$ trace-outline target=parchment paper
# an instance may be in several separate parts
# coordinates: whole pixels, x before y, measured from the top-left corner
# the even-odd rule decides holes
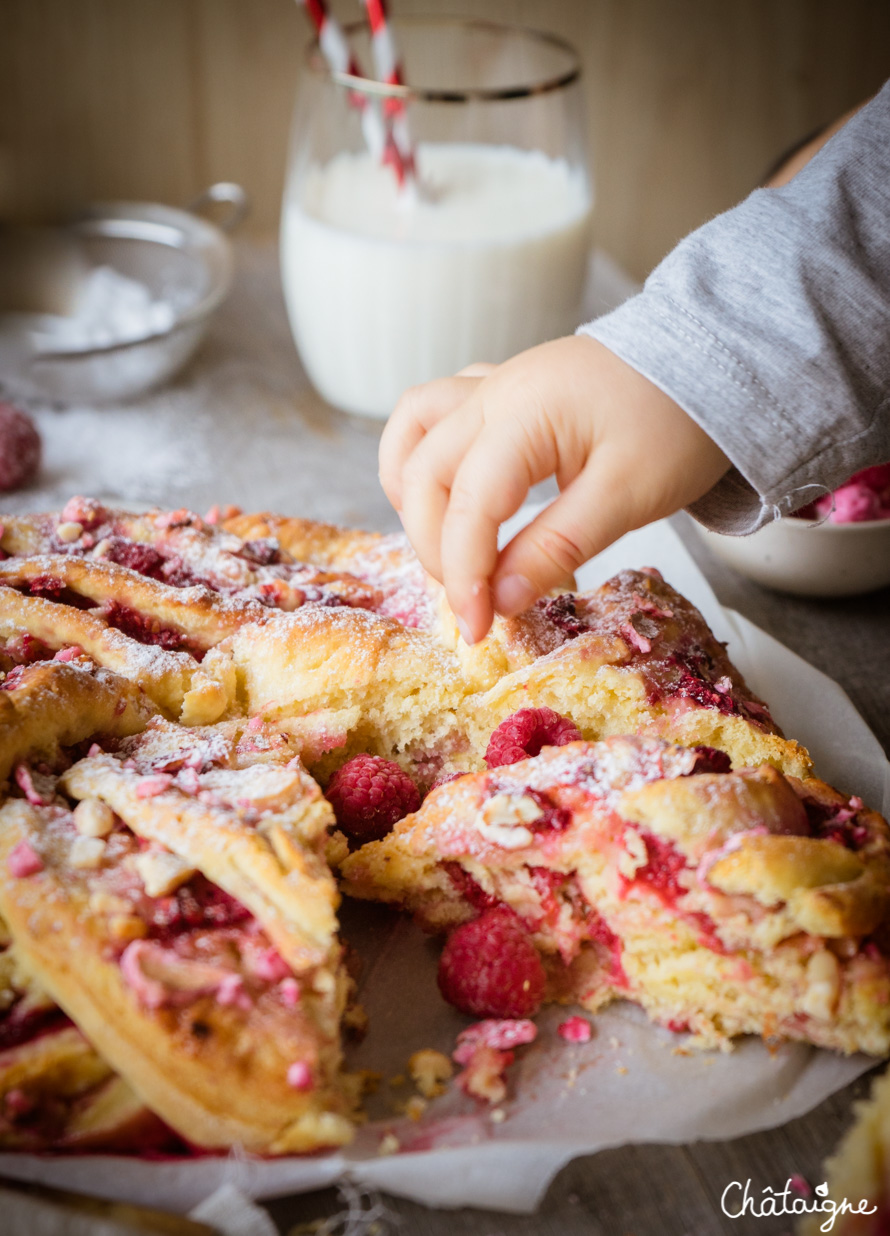
[[[574,1156],[625,1143],[730,1138],[781,1124],[808,1111],[875,1063],[864,1056],[848,1058],[800,1045],[786,1045],[771,1053],[758,1039],[743,1040],[732,1053],[677,1054],[684,1037],[650,1025],[639,1009],[621,1002],[595,1017],[592,1042],[568,1046],[555,1033],[567,1011],[549,1008],[540,1016],[538,1041],[518,1053],[502,1123],[492,1121],[490,1111],[453,1092],[432,1103],[418,1123],[393,1115],[393,1103],[411,1096],[411,1086],[389,1086],[387,1079],[405,1072],[409,1053],[427,1046],[449,1052],[467,1020],[443,1003],[435,986],[438,947],[404,919],[381,907],[352,905],[344,912],[344,933],[363,955],[362,999],[370,1017],[370,1032],[348,1063],[381,1071],[385,1080],[370,1105],[372,1120],[344,1153],[261,1162],[243,1156],[157,1163],[105,1157],[49,1158],[0,1154],[0,1173],[186,1211],[227,1181],[254,1198],[322,1188],[348,1173],[359,1182],[436,1206],[471,1205],[518,1212],[533,1210],[558,1168]],[[652,565],[699,607],[755,691],[768,699],[781,726],[809,746],[821,775],[890,812],[890,767],[877,741],[838,686],[738,614],[723,610],[671,526],[664,522],[630,534],[579,573],[579,586],[592,587],[623,567]],[[381,1137],[390,1131],[400,1141],[399,1152],[379,1156]]]

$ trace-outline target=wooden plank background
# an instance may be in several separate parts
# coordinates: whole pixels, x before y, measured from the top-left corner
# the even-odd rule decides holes
[[[393,0],[396,12],[466,13],[549,28],[573,41],[582,50],[598,189],[597,240],[634,274],[641,277],[685,232],[746,194],[778,151],[874,91],[890,73],[890,3],[880,0],[629,0]],[[91,197],[125,197],[184,203],[209,181],[234,178],[247,186],[255,205],[250,227],[258,234],[276,229],[292,103],[307,35],[306,21],[292,0],[0,0],[0,218],[35,218]],[[359,11],[355,0],[332,0],[335,13],[348,20]]]

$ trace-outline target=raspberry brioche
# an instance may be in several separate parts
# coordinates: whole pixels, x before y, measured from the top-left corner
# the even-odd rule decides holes
[[[727,752],[736,768],[769,763],[792,775],[805,776],[812,770],[808,753],[797,743],[782,737],[764,702],[753,695],[696,608],[666,583],[656,570],[623,571],[594,592],[544,599],[520,619],[502,623],[489,639],[506,650],[512,669],[476,699],[467,725],[471,743],[478,750],[502,719],[530,705],[548,707],[572,719],[586,739],[632,733],[658,737],[687,746],[705,745]]]
[[[32,664],[8,673],[0,699],[18,707],[38,689],[58,704],[59,721],[51,735],[24,760],[15,746],[14,792],[0,809],[0,908],[14,951],[4,953],[76,1023],[76,1038],[48,1005],[37,1019],[12,972],[0,1034],[15,1052],[0,1065],[8,1144],[31,1144],[45,1136],[57,1147],[86,1136],[112,1143],[145,1118],[142,1104],[190,1143],[213,1149],[237,1144],[268,1153],[309,1150],[349,1140],[354,1089],[341,1073],[340,1028],[350,990],[336,935],[337,890],[323,854],[333,816],[319,789],[299,765],[286,738],[257,719],[186,729],[146,711],[128,720],[132,684],[78,661]],[[98,677],[101,708],[82,706],[84,725],[73,733],[65,721],[81,682]],[[62,1108],[50,1121],[41,1096],[58,1074]],[[114,1070],[135,1093],[111,1085]],[[104,697],[116,691],[117,707]]]
[[[25,965],[4,924],[0,921],[0,1138],[0,1149],[38,1151],[51,1148],[78,1151],[110,1149],[120,1151],[146,1149],[169,1142],[170,1132],[99,1055],[43,989]]]
[[[59,513],[8,519],[0,545],[9,558],[0,569],[0,631],[10,637],[20,628],[53,647],[75,642],[102,664],[137,680],[168,717],[192,724],[210,722],[243,709],[276,718],[302,744],[305,763],[323,779],[359,750],[395,759],[427,786],[441,772],[479,769],[490,732],[508,715],[530,704],[546,705],[571,718],[588,740],[631,731],[726,750],[737,767],[769,763],[800,777],[811,771],[806,751],[782,737],[763,702],[753,696],[698,612],[653,571],[626,571],[595,592],[547,597],[515,620],[496,619],[491,634],[472,649],[459,639],[441,587],[425,573],[402,536],[383,536],[266,515],[233,515],[220,527],[186,511],[132,514],[76,497]]]
[[[658,1022],[690,1028],[701,1044],[723,1044],[740,1032],[800,1038],[844,1050],[890,1051],[890,988],[883,944],[890,886],[887,827],[879,817],[812,778],[808,753],[780,733],[696,611],[653,571],[625,571],[596,592],[550,596],[470,649],[460,640],[441,587],[425,573],[404,539],[263,514],[119,511],[76,497],[59,513],[6,519],[0,547],[0,1145],[25,1149],[190,1145],[278,1153],[339,1145],[351,1136],[356,1085],[342,1070],[340,1038],[352,997],[337,935],[338,868],[350,893],[406,906],[435,931],[469,925],[448,947],[442,990],[464,1008],[477,1008],[479,981],[466,967],[489,956],[489,991],[506,975],[525,974],[529,987],[501,1007],[529,1012],[541,998],[578,1001],[591,1010],[618,996],[639,1001]]]
[[[652,739],[618,737],[594,744],[579,742],[545,749],[537,757],[450,782],[433,791],[418,812],[401,820],[387,837],[358,849],[341,866],[347,893],[406,907],[430,930],[445,930],[499,904],[513,911],[538,948],[549,974],[550,995],[595,1010],[616,997],[637,1001],[659,1023],[692,1031],[702,1045],[719,1045],[742,1033],[802,1039],[844,1051],[890,1052],[890,971],[881,933],[890,905],[890,833],[882,818],[816,780],[786,779],[774,768],[710,773],[712,756]]]

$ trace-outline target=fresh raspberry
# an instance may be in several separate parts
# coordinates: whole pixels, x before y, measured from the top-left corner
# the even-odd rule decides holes
[[[689,776],[706,773],[729,773],[732,768],[730,757],[724,751],[705,745],[699,745],[694,748],[697,758]]]
[[[550,623],[564,634],[567,640],[573,639],[590,629],[588,624],[577,615],[576,598],[570,594],[561,594],[554,598],[544,598],[537,602],[535,607],[541,611],[546,619]]]
[[[326,796],[333,807],[339,827],[350,837],[361,842],[379,839],[386,835],[399,819],[417,810],[420,805],[420,794],[410,777],[395,763],[378,756],[363,754],[353,758],[334,774],[326,790]]]
[[[443,997],[462,1012],[482,1018],[527,1018],[537,1012],[544,996],[546,980],[543,966],[530,938],[515,914],[505,906],[486,910],[476,919],[459,927],[449,936],[442,953],[438,974],[438,984]]]
[[[151,545],[115,535],[106,540],[103,557],[107,560],[126,567],[146,576],[157,577],[164,563],[164,559]]]
[[[16,489],[30,482],[38,471],[41,455],[41,440],[36,427],[29,416],[9,403],[0,402],[0,491]]]
[[[475,909],[480,911],[492,908],[500,904],[497,898],[490,894],[485,892],[475,879],[457,862],[445,861],[442,865],[458,894],[462,897]]]
[[[484,758],[490,769],[515,763],[538,754],[544,746],[560,746],[581,739],[582,735],[571,719],[564,717],[547,707],[534,709],[522,709],[508,717],[492,732]]]

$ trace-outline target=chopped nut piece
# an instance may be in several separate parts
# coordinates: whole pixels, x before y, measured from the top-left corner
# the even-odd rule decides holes
[[[126,899],[117,895],[100,890],[91,894],[89,901],[89,907],[92,913],[98,915],[112,915],[129,914],[132,910],[132,903]]]
[[[115,818],[112,809],[105,803],[98,799],[83,799],[74,809],[73,816],[75,825],[79,833],[86,837],[95,838],[105,838],[113,831]]]
[[[381,1140],[378,1147],[378,1155],[383,1156],[396,1153],[400,1148],[401,1143],[397,1137],[391,1133],[387,1133]]]
[[[540,819],[544,812],[538,803],[528,795],[513,795],[501,793],[495,795],[484,804],[480,818],[476,822],[476,827],[485,839],[506,849],[517,849],[530,845],[533,840],[533,833],[525,825]]]
[[[79,522],[73,521],[64,521],[57,526],[56,531],[58,538],[64,543],[72,543],[80,538],[83,533],[83,527]]]
[[[824,949],[812,955],[808,963],[806,972],[807,988],[801,1001],[801,1007],[808,1015],[821,1020],[828,1020],[833,1016],[840,989],[840,965],[833,953]]]
[[[421,1094],[428,1100],[444,1093],[445,1088],[442,1083],[451,1078],[453,1071],[453,1066],[446,1055],[433,1049],[423,1049],[412,1054],[409,1060],[409,1070],[412,1078]]]
[[[72,867],[82,869],[96,868],[101,866],[106,851],[106,842],[100,837],[82,835],[75,838],[70,849],[69,860]]]
[[[190,866],[176,854],[165,851],[149,851],[135,857],[134,865],[143,883],[146,894],[150,897],[166,896],[174,892],[177,888],[195,875],[197,869]]]
[[[415,1094],[405,1103],[405,1115],[412,1121],[416,1122],[420,1120],[427,1106],[427,1100]]]
[[[355,1073],[358,1083],[361,1096],[368,1096],[376,1094],[383,1076],[379,1071],[368,1069],[361,1069]]]

